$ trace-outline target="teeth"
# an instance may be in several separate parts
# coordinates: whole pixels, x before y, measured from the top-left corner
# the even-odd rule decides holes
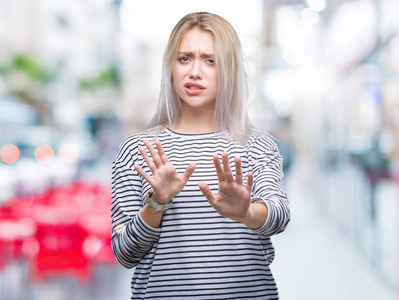
[[[198,90],[201,88],[193,86],[192,86],[188,87],[193,90]]]

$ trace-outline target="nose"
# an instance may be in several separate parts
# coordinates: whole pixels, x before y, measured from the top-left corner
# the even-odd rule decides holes
[[[194,60],[192,64],[191,70],[190,71],[188,75],[190,79],[202,79],[202,74],[201,70],[200,61],[198,60]]]

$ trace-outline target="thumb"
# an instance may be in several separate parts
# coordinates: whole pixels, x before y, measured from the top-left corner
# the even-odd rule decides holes
[[[188,167],[186,169],[183,175],[184,181],[187,182],[191,176],[193,174],[196,167],[196,164],[194,163],[190,163]]]
[[[210,203],[212,205],[215,200],[215,197],[211,190],[207,184],[203,182],[199,182],[198,185],[201,191]]]

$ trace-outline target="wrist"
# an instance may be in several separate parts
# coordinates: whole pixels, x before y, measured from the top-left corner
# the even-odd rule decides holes
[[[148,194],[149,197],[156,202],[160,204],[162,204],[169,203],[173,201],[173,197],[171,198],[167,198],[160,196],[156,195],[156,193],[151,189]]]
[[[248,227],[252,229],[257,229],[261,227],[264,223],[266,220],[268,212],[267,207],[263,202],[252,202],[249,207],[248,210],[247,215],[245,219],[241,221],[244,224]]]
[[[156,228],[160,227],[162,218],[164,213],[164,211],[156,211],[156,209],[146,204],[140,211],[140,215],[146,224],[152,227]]]
[[[148,206],[156,210],[157,211],[164,211],[168,209],[169,209],[173,202],[173,199],[168,202],[165,203],[157,201],[158,199],[155,195],[151,189],[144,201]]]

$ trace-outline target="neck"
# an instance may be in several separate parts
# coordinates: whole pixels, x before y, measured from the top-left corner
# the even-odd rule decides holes
[[[171,129],[181,133],[198,134],[203,133],[207,133],[215,131],[213,124],[213,107],[206,109],[194,109],[188,108],[183,105],[182,110],[178,119],[172,124]]]

